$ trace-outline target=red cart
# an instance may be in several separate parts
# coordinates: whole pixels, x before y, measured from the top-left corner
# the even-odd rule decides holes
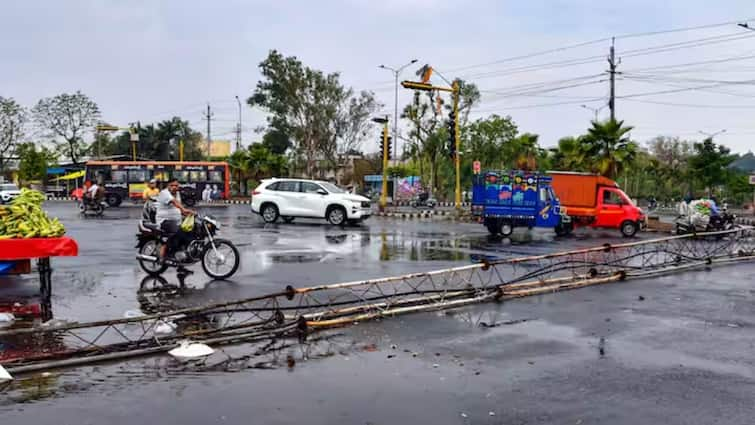
[[[50,263],[50,258],[60,256],[78,256],[78,246],[75,240],[67,237],[53,238],[7,239],[0,241],[0,262],[6,269],[4,273],[14,275],[31,273],[31,261],[36,258],[40,284],[40,294],[43,306],[48,306],[52,290],[52,269]],[[47,316],[49,312],[42,312],[42,317]]]

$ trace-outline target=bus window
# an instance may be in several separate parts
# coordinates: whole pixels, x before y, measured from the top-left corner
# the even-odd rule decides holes
[[[214,183],[223,183],[223,172],[221,171],[210,171],[209,174],[209,180]]]
[[[190,174],[190,178],[191,182],[206,182],[207,180],[207,176],[205,171],[191,171]]]
[[[183,183],[187,183],[189,180],[189,172],[187,171],[174,171],[173,174],[173,178],[177,179],[179,182]]]
[[[114,183],[126,183],[128,178],[127,173],[125,170],[112,170],[110,180]]]
[[[147,170],[132,170],[128,171],[129,181],[130,182],[146,182],[150,179],[148,179],[148,174]]]
[[[167,182],[170,178],[169,172],[167,171],[155,171],[153,177],[155,179],[160,182]]]

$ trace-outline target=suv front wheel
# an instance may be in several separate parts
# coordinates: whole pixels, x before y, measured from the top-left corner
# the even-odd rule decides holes
[[[334,206],[329,209],[326,217],[329,223],[333,225],[338,226],[342,225],[346,222],[347,218],[347,212],[343,207],[339,206]]]

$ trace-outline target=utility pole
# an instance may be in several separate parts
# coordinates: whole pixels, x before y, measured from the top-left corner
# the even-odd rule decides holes
[[[238,104],[238,110],[239,114],[237,128],[236,151],[240,151],[242,146],[242,108],[240,100],[238,96],[235,96],[236,99]]]
[[[205,117],[207,121],[207,157],[209,158],[211,154],[211,123],[212,115],[211,108],[209,103],[208,101],[207,107],[207,111]]]
[[[454,161],[455,169],[455,207],[458,213],[461,208],[460,156],[459,107],[460,91],[461,87],[456,79],[452,84],[452,87],[444,87],[434,86],[426,82],[404,81],[401,83],[404,88],[408,89],[424,91],[442,91],[451,93],[453,100],[453,108],[449,118],[449,150]]]
[[[613,122],[615,119],[615,80],[616,70],[617,66],[621,63],[621,60],[616,61],[615,54],[615,38],[612,38],[612,43],[610,48],[610,52],[608,60],[609,65],[610,83],[610,94],[609,101],[608,105],[610,109],[610,118]]]

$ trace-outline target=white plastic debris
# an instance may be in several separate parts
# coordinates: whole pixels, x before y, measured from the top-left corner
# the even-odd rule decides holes
[[[184,340],[179,346],[169,351],[168,353],[175,358],[182,360],[186,360],[209,356],[214,353],[214,349],[205,344]]]
[[[154,334],[159,335],[169,335],[173,333],[177,329],[177,325],[175,323],[168,321],[161,321],[154,327]]]
[[[133,310],[129,310],[124,313],[124,318],[133,318],[143,316],[143,314],[139,311]]]
[[[0,313],[0,324],[3,323],[9,323],[15,321],[15,316],[11,313],[4,312]]]
[[[0,382],[4,382],[13,380],[14,378],[7,372],[5,368],[2,367],[2,365],[0,365]]]

